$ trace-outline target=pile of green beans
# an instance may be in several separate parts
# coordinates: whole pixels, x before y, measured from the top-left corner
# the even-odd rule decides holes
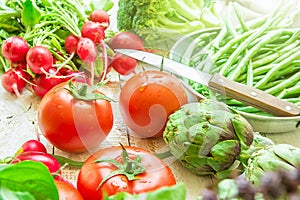
[[[251,24],[245,23],[235,8],[236,14],[241,26],[233,26],[229,20],[225,20],[224,25],[218,29],[211,29],[199,33],[183,56],[185,63],[200,70],[212,73],[219,73],[230,79],[262,90],[268,93],[290,102],[294,103],[300,107],[300,28],[291,26],[292,20],[290,24],[284,20],[292,18],[287,18],[288,8],[281,5],[269,15]],[[240,111],[264,115],[270,115],[257,109],[232,99],[224,99],[228,105]],[[188,81],[193,89],[206,96],[213,95],[207,88],[193,81]],[[208,68],[202,61],[209,58],[214,65]],[[226,98],[222,96],[218,98]]]

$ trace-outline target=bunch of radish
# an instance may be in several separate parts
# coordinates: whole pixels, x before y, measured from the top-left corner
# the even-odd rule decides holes
[[[2,56],[10,62],[10,68],[2,76],[2,85],[4,89],[19,96],[23,89],[28,85],[37,96],[42,98],[48,91],[56,85],[72,78],[77,81],[92,84],[104,80],[107,74],[112,68],[121,75],[127,75],[134,72],[138,62],[134,59],[114,52],[113,50],[117,48],[126,48],[144,50],[144,46],[143,42],[138,36],[133,33],[127,32],[120,32],[109,38],[105,38],[105,30],[110,26],[110,19],[108,14],[102,10],[95,10],[90,14],[88,19],[81,28],[80,35],[71,34],[64,40],[64,48],[65,52],[55,52],[70,61],[74,59],[76,64],[75,68],[70,66],[65,63],[57,62],[57,59],[52,50],[43,45],[35,46],[31,46],[25,39],[18,36],[12,36],[5,40],[2,45]],[[106,46],[105,39],[109,40]]]
[[[2,56],[10,62],[10,68],[2,76],[2,85],[5,90],[11,93],[20,94],[27,84],[30,84],[33,91],[37,96],[42,97],[53,87],[58,84],[76,76],[75,80],[89,84],[92,79],[88,79],[88,75],[81,73],[78,70],[56,64],[56,59],[49,49],[43,45],[30,47],[30,46],[25,39],[18,36],[11,36],[2,43]],[[90,14],[89,19],[82,27],[80,36],[71,35],[65,39],[65,51],[70,60],[76,55],[86,64],[91,68],[90,72],[93,79],[94,64],[98,56],[101,56],[105,62],[105,66],[104,73],[107,73],[108,65],[109,65],[106,50],[106,46],[104,41],[105,37],[105,30],[109,25],[110,22],[108,14],[102,10],[95,10]],[[101,45],[103,54],[99,55],[98,45]]]

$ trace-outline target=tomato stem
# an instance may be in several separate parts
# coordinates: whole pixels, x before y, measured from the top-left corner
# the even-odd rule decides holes
[[[84,100],[89,101],[96,100],[100,99],[109,101],[113,101],[113,100],[105,95],[100,93],[101,92],[97,92],[97,88],[98,89],[105,83],[99,83],[95,85],[91,85],[91,86],[85,83],[73,82],[72,79],[69,82],[68,86],[67,88],[63,88],[70,92],[72,96],[76,99]]]
[[[118,169],[112,172],[102,180],[100,184],[98,185],[97,189],[99,189],[106,181],[114,176],[119,175],[124,175],[130,181],[139,179],[136,176],[146,171],[145,166],[143,166],[141,162],[142,160],[140,156],[138,155],[133,159],[130,158],[124,146],[120,143],[120,145],[122,148],[122,161],[123,163],[118,162],[117,160],[111,159],[99,159],[94,162],[97,163],[101,163],[106,162],[115,165],[117,168]]]

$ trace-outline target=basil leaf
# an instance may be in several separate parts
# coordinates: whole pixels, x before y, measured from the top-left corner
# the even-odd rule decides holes
[[[181,200],[185,200],[186,198],[186,188],[184,184],[182,183],[178,183],[178,184],[174,186],[164,187],[161,188],[151,192],[144,193],[132,195],[125,192],[121,192],[116,194],[116,195],[108,197],[106,197],[106,200],[141,200],[139,199],[154,200],[172,199]]]
[[[5,166],[2,165],[0,168],[0,190],[4,187],[13,192],[17,194],[14,195],[21,195],[19,194],[25,195],[27,192],[35,198],[33,199],[44,200],[59,200],[58,191],[54,182],[53,178],[49,172],[48,168],[43,164],[38,162],[30,161],[24,161],[14,164],[9,164]],[[7,200],[6,199],[0,197],[1,200]],[[8,200],[12,200],[9,197]]]
[[[14,192],[1,185],[0,186],[0,199],[3,200],[7,200],[5,199],[10,200],[35,200],[33,196],[28,192]]]
[[[34,2],[33,4],[32,0],[26,0],[23,5],[22,16],[22,22],[25,26],[32,27],[38,23],[40,23],[39,22],[41,18],[41,14],[37,8],[36,9]]]

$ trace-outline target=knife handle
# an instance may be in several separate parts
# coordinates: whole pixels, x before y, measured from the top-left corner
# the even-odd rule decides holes
[[[228,79],[221,75],[217,73],[212,76],[212,77],[208,84],[210,89],[214,90],[219,93],[231,98],[238,100],[248,105],[250,105],[260,110],[271,114],[275,116],[288,117],[295,116],[299,115],[300,111],[298,106],[289,102],[283,100],[265,92],[261,90],[239,83]]]

